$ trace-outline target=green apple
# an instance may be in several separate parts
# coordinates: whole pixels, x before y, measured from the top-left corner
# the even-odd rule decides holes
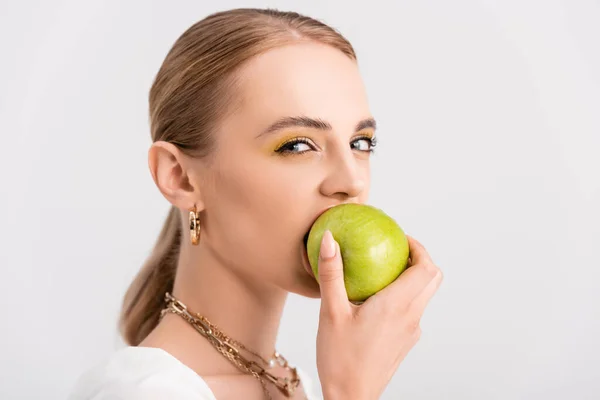
[[[407,268],[409,255],[409,244],[404,232],[396,221],[379,209],[369,205],[348,203],[335,206],[322,213],[313,224],[309,233],[307,244],[307,252],[310,264],[315,276],[318,282],[318,263],[321,241],[325,231],[330,230],[334,238],[339,244],[343,262],[345,287],[350,301],[360,303],[390,284]]]

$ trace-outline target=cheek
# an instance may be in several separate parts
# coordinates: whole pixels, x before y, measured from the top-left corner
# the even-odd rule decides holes
[[[282,266],[291,262],[300,262],[298,255],[304,228],[310,212],[310,189],[307,180],[295,175],[280,165],[273,165],[257,162],[248,162],[249,167],[221,172],[219,177],[215,181],[214,190],[210,203],[206,205],[210,208],[212,246],[235,267],[254,272],[268,272],[272,275],[286,274],[289,269]]]
[[[362,174],[365,184],[364,189],[358,197],[358,203],[367,203],[369,198],[370,193],[371,181],[371,177],[370,160],[366,160],[362,167],[363,169]]]

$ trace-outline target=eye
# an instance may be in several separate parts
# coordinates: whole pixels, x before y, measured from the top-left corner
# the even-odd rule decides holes
[[[315,147],[310,139],[300,137],[302,138],[296,138],[292,140],[286,142],[279,147],[276,151],[277,153],[288,154],[301,154],[311,150],[315,150]]]
[[[370,153],[374,152],[374,147],[375,149],[378,140],[374,137],[363,136],[365,137],[360,137],[354,140],[351,144],[352,149],[364,152],[370,152]]]

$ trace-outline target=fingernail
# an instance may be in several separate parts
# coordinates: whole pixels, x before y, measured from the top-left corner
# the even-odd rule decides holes
[[[336,248],[333,236],[329,230],[326,230],[323,236],[320,249],[320,258],[324,260],[333,258],[336,253]]]

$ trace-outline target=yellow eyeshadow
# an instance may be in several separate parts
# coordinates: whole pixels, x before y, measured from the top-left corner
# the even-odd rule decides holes
[[[353,137],[357,138],[362,137],[367,137],[371,139],[375,136],[374,131],[373,129],[365,129],[367,130],[363,130],[356,133]]]
[[[282,137],[269,147],[268,153],[270,154],[274,152],[279,149],[287,143],[295,140],[299,138],[307,138],[311,140],[313,139],[308,135],[296,132],[294,133],[289,133]],[[374,139],[375,134],[373,129],[366,129],[356,133],[352,136],[352,140],[355,140],[359,138],[365,138]]]
[[[301,137],[306,137],[306,135],[303,135],[295,133],[296,134],[289,134],[279,139],[276,143],[276,145],[272,146],[270,152],[271,152],[275,151],[281,147],[285,144],[294,140]]]

